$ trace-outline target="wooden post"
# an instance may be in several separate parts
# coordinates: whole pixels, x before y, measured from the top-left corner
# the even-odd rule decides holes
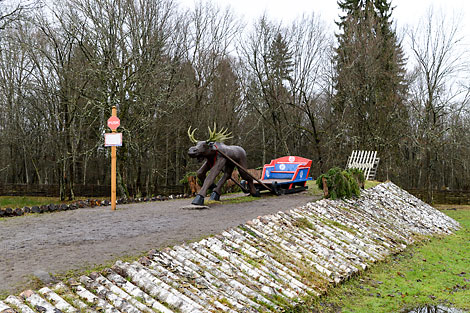
[[[112,210],[116,210],[116,158],[117,160],[116,146],[112,146],[111,149],[111,208]],[[116,106],[112,106],[112,116],[117,116],[117,113]],[[117,132],[115,131],[117,130],[112,130],[113,133]]]
[[[328,186],[327,183],[327,179],[324,177],[322,177],[322,181],[323,187],[324,198],[327,198],[329,194]]]

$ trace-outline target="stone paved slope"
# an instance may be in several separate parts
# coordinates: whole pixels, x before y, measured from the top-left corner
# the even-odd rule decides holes
[[[392,183],[385,183],[364,192],[359,199],[344,201],[321,200],[290,211],[259,217],[237,227],[229,229],[218,235],[197,242],[149,252],[148,256],[132,263],[118,261],[111,268],[36,291],[28,290],[17,296],[10,296],[0,303],[0,312],[211,312],[274,312],[282,305],[293,301],[306,294],[317,295],[323,293],[330,284],[340,282],[356,272],[364,269],[391,253],[400,251],[410,244],[427,236],[442,234],[450,234],[459,227],[458,223],[399,188]]]

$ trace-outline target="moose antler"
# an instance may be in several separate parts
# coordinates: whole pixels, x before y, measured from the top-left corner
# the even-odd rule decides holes
[[[206,140],[206,142],[222,142],[228,139],[233,138],[227,128],[222,128],[218,133],[216,130],[216,123],[214,123],[214,128],[212,131],[210,127],[208,127],[209,131],[209,139]]]
[[[188,129],[187,133],[188,133],[189,138],[191,142],[195,143],[199,142],[194,138],[194,134],[197,129],[196,127],[191,133],[191,125]]]

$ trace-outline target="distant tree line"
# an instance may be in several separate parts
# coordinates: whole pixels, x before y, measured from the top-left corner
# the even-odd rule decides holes
[[[117,105],[124,141],[118,152],[118,176],[119,192],[124,195],[130,187],[140,193],[149,195],[156,186],[177,184],[184,175],[198,166],[186,153],[191,144],[186,133],[189,127],[198,128],[195,137],[203,140],[208,136],[207,127],[216,123],[231,130],[234,137],[229,143],[243,146],[247,152],[250,167],[258,167],[274,158],[286,155],[297,155],[314,159],[313,175],[317,176],[333,166],[344,166],[352,149],[377,150],[381,160],[378,171],[378,179],[389,179],[406,188],[437,188],[470,189],[470,137],[468,48],[460,35],[458,21],[441,16],[430,10],[417,27],[398,34],[392,19],[393,2],[386,0],[339,0],[338,4],[343,12],[337,19],[338,30],[334,34],[314,12],[287,24],[277,23],[265,15],[248,25],[230,10],[206,1],[197,2],[194,9],[183,9],[173,0],[65,0],[11,7],[0,1],[0,183],[61,184],[61,198],[74,198],[73,186],[79,184],[109,184],[110,150],[104,147],[104,134],[112,106]]]

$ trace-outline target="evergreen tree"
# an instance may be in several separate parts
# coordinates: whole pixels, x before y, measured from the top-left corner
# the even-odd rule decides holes
[[[398,151],[399,138],[407,119],[406,110],[404,105],[407,91],[405,79],[405,58],[393,27],[391,18],[393,9],[389,0],[339,0],[338,5],[345,13],[337,24],[341,32],[337,34],[338,44],[335,57],[335,85],[336,93],[333,102],[333,109],[339,131],[341,135],[339,139],[350,144],[345,149],[356,148]]]
[[[279,82],[283,80],[289,80],[293,65],[292,58],[292,54],[289,50],[288,45],[281,33],[277,33],[276,37],[272,42],[270,47],[269,56],[269,62],[271,74],[276,81]]]

